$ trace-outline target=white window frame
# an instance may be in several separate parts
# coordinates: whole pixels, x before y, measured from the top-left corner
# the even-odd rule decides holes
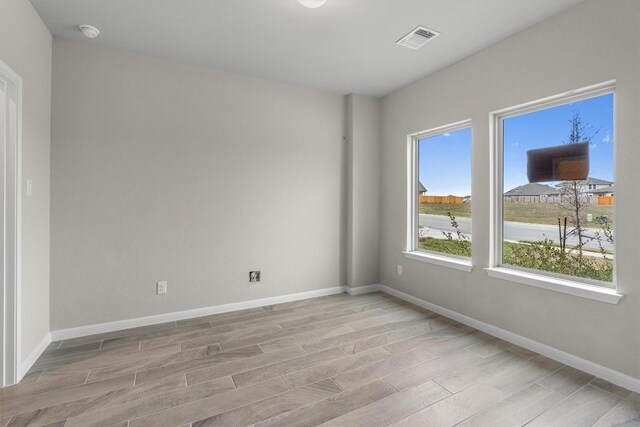
[[[616,291],[616,240],[614,240],[614,256],[613,289],[596,285],[597,282],[592,280],[555,274],[541,271],[524,269],[502,264],[503,234],[503,176],[504,172],[503,151],[503,120],[513,117],[607,94],[614,94],[614,136],[616,129],[615,96],[616,82],[613,80],[576,90],[496,111],[490,114],[491,166],[491,207],[490,218],[491,222],[490,243],[490,267],[485,269],[489,276],[527,285],[600,301],[616,304],[624,297]],[[617,163],[614,144],[614,176]],[[616,205],[614,205],[614,218],[616,213]]]
[[[467,272],[473,271],[472,258],[461,257],[422,250],[418,250],[419,205],[417,196],[418,192],[419,171],[418,164],[418,149],[420,140],[426,138],[460,130],[470,128],[472,133],[471,149],[473,146],[473,134],[472,121],[469,119],[410,134],[407,137],[407,229],[405,257],[414,260],[451,268]],[[472,169],[472,163],[468,166]]]

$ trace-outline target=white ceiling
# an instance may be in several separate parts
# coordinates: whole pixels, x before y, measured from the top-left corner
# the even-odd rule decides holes
[[[345,93],[384,95],[495,43],[578,3],[583,0],[330,0],[320,9],[307,9],[294,0],[32,0],[33,5],[54,35],[183,61],[264,78]],[[418,50],[413,50],[394,44],[397,40],[420,24],[441,32],[440,36]],[[85,39],[77,29],[78,24],[91,24],[101,29],[101,35],[92,41]]]

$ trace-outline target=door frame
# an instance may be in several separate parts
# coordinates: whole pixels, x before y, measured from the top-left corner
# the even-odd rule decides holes
[[[0,267],[3,271],[0,275],[0,341],[1,361],[0,386],[10,385],[19,381],[22,373],[20,368],[21,362],[21,225],[22,127],[22,104],[23,82],[21,77],[0,59],[0,77],[5,83],[6,100],[5,107],[5,137],[0,139],[0,213]]]

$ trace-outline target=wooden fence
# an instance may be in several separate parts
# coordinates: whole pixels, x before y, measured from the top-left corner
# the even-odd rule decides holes
[[[454,196],[419,196],[419,203],[443,204],[462,204],[464,201],[464,197]]]
[[[597,200],[597,204],[600,205],[613,205],[614,203],[614,196],[598,196]]]
[[[532,203],[555,204],[562,203],[563,201],[561,196],[551,196],[547,197],[533,196],[508,196],[504,198],[504,203]],[[464,198],[457,196],[419,196],[419,203],[436,204],[464,204]],[[614,196],[598,196],[595,201],[596,204],[601,205],[614,205]],[[594,204],[594,199],[590,202]]]

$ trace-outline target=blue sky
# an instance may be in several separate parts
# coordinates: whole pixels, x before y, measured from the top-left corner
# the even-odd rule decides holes
[[[504,122],[504,185],[505,191],[528,182],[526,175],[527,156],[526,152],[531,149],[559,145],[567,142],[570,126],[569,121],[576,110],[580,112],[584,123],[591,129],[598,132],[592,139],[590,154],[590,176],[613,181],[613,157],[614,146],[613,123],[613,94],[609,94],[507,119]],[[419,144],[419,179],[427,189],[429,195],[454,195],[463,196],[471,194],[471,129],[467,128],[445,134],[422,139]]]
[[[587,131],[589,135],[595,131],[599,132],[592,138],[589,156],[590,160],[590,169],[589,176],[602,179],[613,181],[613,149],[614,145],[613,136],[613,94],[605,95],[515,117],[504,120],[504,171],[505,176],[504,187],[505,191],[528,182],[526,175],[527,155],[527,150],[563,144],[567,142],[570,128],[569,122],[575,111],[580,112],[584,124],[591,128],[591,132]]]
[[[471,194],[471,127],[423,139],[419,141],[419,180],[427,189],[427,194],[444,196],[449,195],[465,196]]]

